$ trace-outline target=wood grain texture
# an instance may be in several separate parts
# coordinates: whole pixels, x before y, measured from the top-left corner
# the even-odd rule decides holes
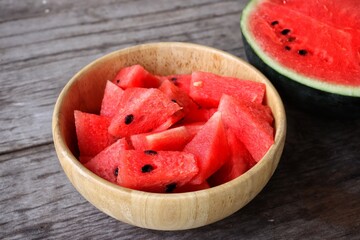
[[[0,239],[7,239],[185,239],[360,239],[360,213],[360,120],[335,120],[307,114],[290,105],[286,106],[288,123],[287,140],[279,167],[265,189],[247,206],[224,220],[203,228],[178,232],[161,232],[142,229],[118,222],[97,210],[77,193],[62,171],[55,154],[51,137],[51,117],[54,103],[62,88],[71,76],[85,65],[100,56],[117,49],[140,43],[159,41],[186,41],[212,46],[229,52],[240,57],[244,57],[239,26],[239,16],[246,0],[232,1],[189,0],[181,1],[143,1],[139,0],[117,1],[81,0],[77,1],[27,0],[22,1],[0,0],[0,160]]]

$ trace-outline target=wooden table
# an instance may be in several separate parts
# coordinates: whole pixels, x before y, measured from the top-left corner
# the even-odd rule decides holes
[[[181,1],[109,0],[56,1],[48,0],[0,0],[0,154],[0,239],[176,239],[238,239],[242,238],[257,239],[360,239],[360,120],[338,120],[307,114],[286,103],[288,134],[284,152],[279,166],[271,180],[260,194],[245,207],[226,219],[205,227],[181,232],[163,232],[138,228],[112,219],[92,206],[74,189],[61,169],[54,150],[51,131],[51,119],[53,107],[58,95],[71,76],[85,65],[97,58],[114,50],[141,43],[160,41],[183,41],[203,44],[224,50],[245,59],[239,26],[239,16],[247,1],[185,0]]]

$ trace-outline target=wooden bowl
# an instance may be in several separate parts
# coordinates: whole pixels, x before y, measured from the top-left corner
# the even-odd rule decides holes
[[[270,82],[257,70],[242,60],[225,52],[208,47],[187,43],[178,43],[152,43],[132,47],[113,52],[93,62],[78,72],[66,85],[59,96],[54,109],[52,125],[54,143],[59,160],[66,174],[73,185],[89,202],[102,211],[112,217],[126,223],[145,228],[161,230],[177,230],[194,228],[206,225],[220,220],[236,212],[250,201],[261,191],[272,175],[276,168],[283,150],[286,132],[286,119],[283,104],[277,92]],[[150,193],[123,188],[107,181],[94,174],[83,166],[76,158],[76,137],[73,112],[77,110],[88,112],[98,113],[101,103],[104,88],[107,80],[112,79],[120,68],[135,64],[142,64],[148,71],[159,75],[182,74],[198,70],[212,72],[216,74],[237,77],[266,83],[266,101],[272,110],[274,115],[276,132],[274,144],[260,162],[243,175],[225,184],[205,190],[185,193],[167,194]]]

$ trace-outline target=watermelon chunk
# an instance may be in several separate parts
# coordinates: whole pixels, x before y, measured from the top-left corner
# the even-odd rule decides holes
[[[178,74],[174,75],[166,76],[164,78],[169,80],[176,86],[180,89],[184,91],[185,93],[189,94],[190,90],[190,88],[191,74]]]
[[[131,148],[126,139],[122,138],[116,141],[116,142],[109,146],[85,164],[84,163],[85,167],[97,175],[113,183],[116,183],[116,181],[119,169],[118,170],[120,160],[120,156],[122,155],[124,151]]]
[[[148,89],[140,88],[125,89],[123,100],[125,99],[122,106],[112,119],[109,128],[109,133],[115,136],[120,137],[130,136],[134,134],[149,132],[157,128],[162,124],[166,123],[175,113],[181,110],[181,107],[177,104],[168,99],[164,93],[157,89],[152,88]]]
[[[120,166],[117,178],[117,183],[121,186],[137,190],[161,193],[168,192],[172,192],[177,188],[187,184],[199,171],[195,157],[191,154],[178,151],[155,151],[151,150],[145,151],[127,150],[120,157]]]
[[[222,94],[227,94],[233,96],[239,100],[253,102],[258,103],[262,103],[264,98],[265,92],[265,84],[246,80],[242,80],[235,78],[231,77],[227,77],[216,75],[211,73],[203,72],[193,72],[192,74],[189,94],[192,99],[199,104],[204,107],[212,108],[218,106]]]
[[[184,148],[184,152],[188,152],[194,154],[198,162],[199,168],[199,172],[190,183],[194,184],[201,184],[222,166],[226,161],[228,157],[229,153],[229,148],[226,135],[225,130],[220,112],[216,112],[205,124],[199,131],[195,136]]]
[[[140,65],[134,65],[127,67],[123,68],[118,72],[113,81],[116,84],[122,88],[125,89],[133,87],[154,88],[158,87],[161,83],[160,79],[150,73]]]
[[[75,109],[74,114],[76,131],[78,143],[80,154],[80,158],[82,161],[86,161],[90,158],[96,155],[108,146],[115,142],[116,138],[108,133],[108,128],[110,124],[110,119],[107,117],[101,116],[94,114],[87,113],[76,110]]]
[[[191,111],[194,109],[198,109],[198,105],[188,96],[188,94],[176,86],[171,82],[168,80],[164,80],[160,86],[159,89],[161,91],[167,96],[169,97],[169,99],[179,104],[183,109],[185,115],[186,115]]]
[[[206,108],[198,107],[200,108],[191,109],[188,113],[188,114],[184,116],[184,118],[182,122],[185,124],[186,123],[200,122],[204,122],[210,119],[210,118],[217,110],[217,108]]]
[[[175,193],[179,193],[190,192],[202,190],[210,188],[210,187],[209,183],[205,181],[206,182],[202,182],[204,183],[193,185],[195,184],[185,184],[185,185],[178,188],[173,191]]]
[[[237,101],[234,97],[224,94],[221,99],[218,110],[222,113],[222,117],[225,125],[233,130],[237,138],[242,141],[251,154],[255,161],[258,162],[265,154],[274,142],[274,137],[273,139],[274,132],[272,127],[264,117],[267,113],[268,110],[260,111],[262,105],[259,105]]]
[[[107,81],[101,106],[100,115],[104,116],[111,117],[116,113],[120,106],[122,101],[122,98],[124,90],[110,81]]]
[[[250,167],[250,163],[253,162],[253,158],[244,145],[235,135],[231,129],[228,129],[227,133],[229,146],[230,150],[230,156],[224,165],[216,172],[210,177],[209,181],[213,187],[225,183],[234,179],[246,172]]]
[[[158,151],[161,150],[166,151],[164,150],[171,151],[179,151],[183,150],[184,146],[194,137],[201,127],[202,127],[203,123],[194,125],[182,126],[168,129],[160,132],[153,132],[133,135],[130,137],[132,144],[136,150],[144,150],[149,149]]]

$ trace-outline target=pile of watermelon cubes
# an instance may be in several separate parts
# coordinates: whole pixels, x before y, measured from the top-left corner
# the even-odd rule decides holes
[[[164,76],[153,75],[140,65],[133,65],[120,70],[114,79],[106,83],[100,114],[88,113],[75,110],[74,115],[79,151],[79,160],[92,172],[111,182],[127,188],[158,193],[178,193],[205,189],[225,183],[241,175],[255,165],[264,155],[274,142],[273,116],[270,108],[264,104],[265,85],[261,83],[216,75],[211,73],[198,71],[191,74]]]

